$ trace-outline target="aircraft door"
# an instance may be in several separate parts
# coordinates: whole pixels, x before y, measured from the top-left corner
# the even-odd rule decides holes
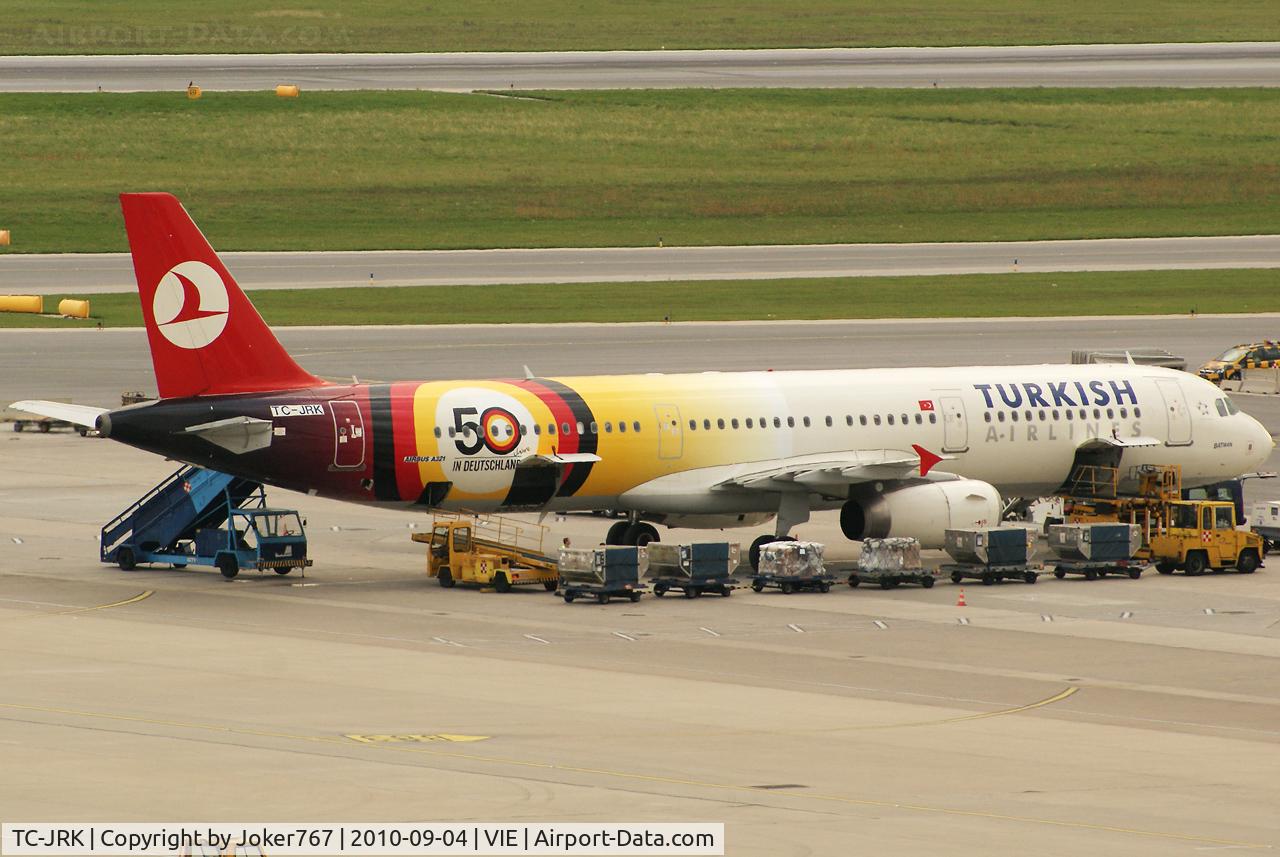
[[[329,402],[333,419],[335,436],[334,469],[354,469],[363,467],[365,458],[365,436],[363,418],[357,402],[346,400],[338,400]]]
[[[1166,444],[1170,446],[1183,446],[1192,444],[1192,425],[1191,416],[1182,391],[1177,381],[1170,379],[1156,379],[1156,385],[1164,401],[1168,427]]]
[[[655,412],[658,424],[658,454],[660,459],[677,459],[682,456],[683,446],[683,438],[678,407],[673,404],[660,404],[655,406]]]
[[[969,449],[968,439],[967,420],[963,401],[959,395],[941,395],[940,401],[944,431],[943,451],[950,453],[965,452]]]

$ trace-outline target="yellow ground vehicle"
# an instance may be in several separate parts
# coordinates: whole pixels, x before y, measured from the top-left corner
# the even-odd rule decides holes
[[[1149,466],[1138,469],[1133,477],[1137,485],[1135,494],[1119,494],[1119,471],[1113,467],[1085,465],[1077,468],[1063,497],[1064,516],[1067,523],[1127,523],[1139,525],[1142,532],[1142,548],[1135,557],[1150,560],[1152,539],[1164,530],[1170,506],[1181,499],[1181,472],[1178,466]]]
[[[413,541],[428,543],[428,576],[436,578],[442,587],[450,588],[458,581],[493,587],[501,592],[509,591],[513,586],[542,584],[547,591],[555,591],[558,583],[558,568],[556,560],[542,552],[548,529],[494,516],[473,517],[437,515],[431,533],[413,533]]]
[[[1225,380],[1240,380],[1242,369],[1270,368],[1280,364],[1280,342],[1267,340],[1261,342],[1251,343],[1234,346],[1215,358],[1202,365],[1198,371],[1200,376],[1215,383],[1220,383]]]
[[[1261,564],[1263,539],[1255,533],[1237,530],[1234,504],[1227,502],[1197,501],[1177,501],[1169,504],[1167,526],[1150,540],[1151,556],[1161,574],[1170,574],[1176,569],[1184,569],[1188,575],[1202,574],[1206,569],[1219,570],[1232,566],[1242,573],[1253,573]]]

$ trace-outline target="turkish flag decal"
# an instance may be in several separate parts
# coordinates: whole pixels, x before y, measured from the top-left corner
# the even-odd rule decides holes
[[[919,411],[935,411],[934,404],[932,400],[918,400]]]

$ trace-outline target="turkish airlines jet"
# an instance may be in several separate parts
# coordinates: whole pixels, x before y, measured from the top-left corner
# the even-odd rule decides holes
[[[1274,446],[1269,433],[1210,383],[1183,372],[1129,364],[624,375],[359,384],[330,383],[308,373],[292,361],[178,201],[167,193],[121,195],[160,400],[114,410],[36,401],[14,403],[16,408],[96,428],[103,436],[171,458],[309,494],[403,508],[497,511],[626,510],[630,516],[609,528],[607,543],[644,544],[659,537],[653,523],[697,528],[777,523],[758,543],[785,536],[815,510],[838,509],[846,537],[914,536],[926,546],[941,546],[945,528],[998,524],[1005,499],[1043,497],[1061,488],[1081,464],[1116,467],[1129,483],[1142,465],[1179,464],[1187,487],[1231,478],[1262,465]]]

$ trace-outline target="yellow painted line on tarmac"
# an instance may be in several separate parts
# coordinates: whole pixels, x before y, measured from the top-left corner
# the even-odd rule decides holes
[[[33,619],[46,617],[71,615],[120,607],[140,602],[149,598],[155,594],[155,590],[147,590],[127,599],[106,604],[62,610],[45,613],[39,613],[29,614],[15,618],[22,619]]]
[[[935,720],[892,724],[859,725],[818,731],[824,732],[863,731],[904,728],[911,728],[965,722],[1010,715],[1045,707],[1067,699],[1079,691],[1078,687],[1070,687],[1052,696],[1038,701],[1015,707],[992,711]]]
[[[808,800],[848,805],[1000,821],[1092,832],[1120,834],[1169,841],[1190,842],[1216,846],[1256,849],[1271,848],[1270,844],[1128,827],[919,804],[796,791],[770,793],[788,800]],[[437,749],[423,744],[414,745],[396,742],[374,742],[361,745],[392,752],[411,753],[464,761],[558,772],[600,776],[636,782],[659,783],[743,794],[762,794],[752,786],[646,774],[612,769],[594,768]],[[350,747],[355,746],[347,736],[312,736],[88,711],[7,703],[0,703],[0,709],[61,714],[90,718],[160,725],[219,733],[281,738]],[[1053,697],[1021,708],[1037,707],[1048,704]],[[969,717],[994,716],[1005,712],[989,712]]]

